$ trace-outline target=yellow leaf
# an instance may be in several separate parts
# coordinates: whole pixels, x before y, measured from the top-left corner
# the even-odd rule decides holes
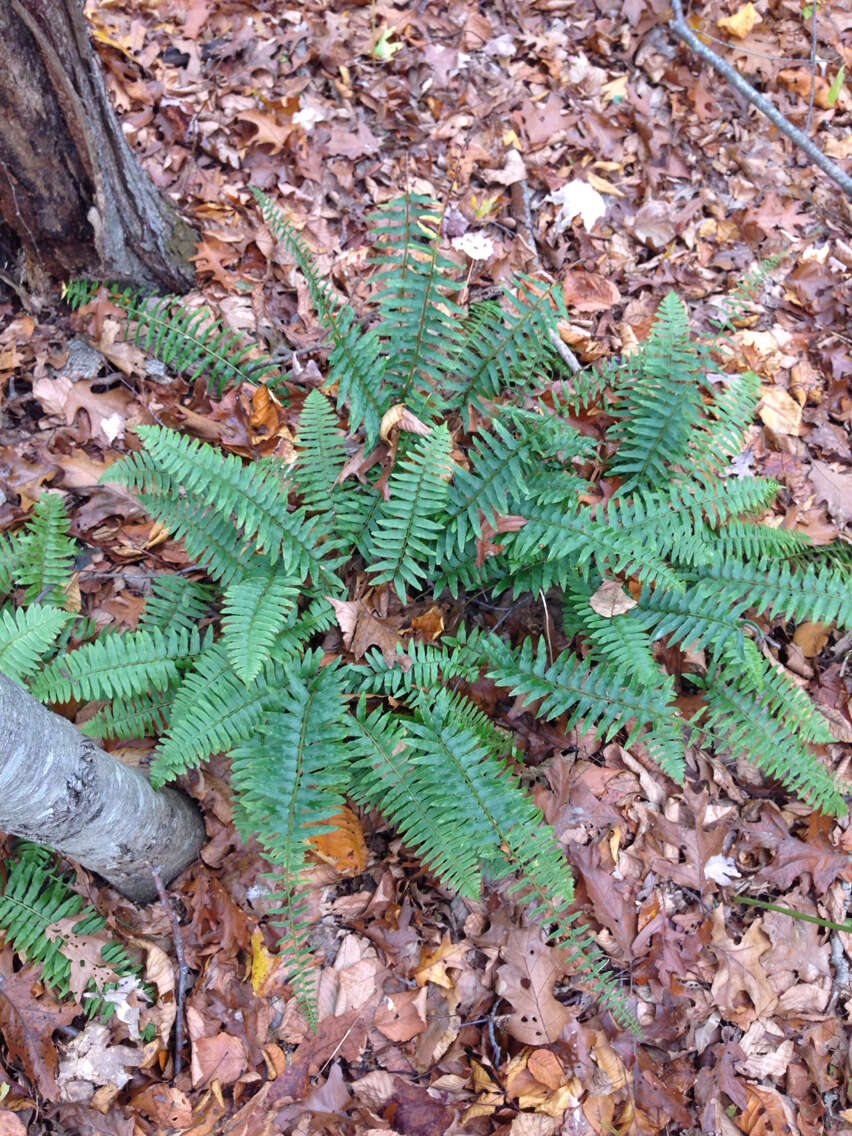
[[[616,187],[609,181],[597,175],[591,171],[588,171],[586,176],[589,184],[601,194],[607,194],[619,197],[625,197],[624,193]]]
[[[818,655],[827,642],[832,625],[814,621],[800,624],[794,633],[793,642],[799,647],[806,658],[813,658]]]
[[[252,954],[250,975],[253,988],[257,995],[263,995],[267,981],[277,967],[277,957],[269,952],[264,945],[262,933],[259,929],[253,933],[251,941]]]
[[[762,18],[750,1],[739,9],[733,16],[720,18],[717,22],[717,28],[739,39],[743,39],[749,35],[758,22],[762,22]]]

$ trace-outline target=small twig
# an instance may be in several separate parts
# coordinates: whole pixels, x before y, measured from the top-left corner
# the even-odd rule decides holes
[[[811,25],[810,75],[811,80],[810,85],[809,103],[804,134],[810,135],[812,123],[815,94],[817,34],[817,12],[818,0],[812,0],[811,9],[812,18]]]
[[[184,1040],[184,1014],[188,969],[185,957],[181,928],[173,905],[162,882],[160,865],[148,864],[153,877],[160,901],[164,905],[170,921],[178,965],[178,977],[176,995],[176,1010],[174,1044],[174,1076],[178,1076],[182,1069],[182,1051]]]
[[[812,162],[844,190],[852,198],[852,179],[832,161],[823,154],[811,139],[791,123],[771,102],[758,92],[729,64],[704,44],[685,22],[681,0],[671,0],[675,18],[668,23],[670,29],[697,54],[728,80],[733,87],[764,114],[780,131],[805,152]]]

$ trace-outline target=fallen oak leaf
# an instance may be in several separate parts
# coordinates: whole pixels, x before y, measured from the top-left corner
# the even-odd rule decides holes
[[[72,1002],[61,1006],[48,993],[35,998],[32,993],[33,985],[40,980],[36,969],[28,967],[16,973],[4,976],[0,982],[0,1031],[11,1056],[20,1063],[27,1077],[47,1100],[56,1100],[58,1096],[57,1076],[59,1068],[59,1056],[52,1037],[54,1031],[69,1024],[80,1011]]]

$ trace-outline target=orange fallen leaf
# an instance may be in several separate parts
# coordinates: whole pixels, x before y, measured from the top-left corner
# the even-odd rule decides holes
[[[354,876],[364,871],[367,863],[367,849],[362,827],[358,818],[351,808],[345,807],[323,824],[335,826],[332,830],[311,838],[310,843],[317,858],[322,862],[333,866],[340,874]]]

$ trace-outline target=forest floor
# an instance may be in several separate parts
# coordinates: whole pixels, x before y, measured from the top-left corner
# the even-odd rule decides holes
[[[687,784],[678,787],[615,742],[602,747],[582,731],[545,730],[497,699],[489,710],[522,738],[539,803],[575,869],[579,904],[628,988],[656,1007],[640,1038],[619,1027],[545,949],[533,976],[554,1032],[547,1045],[526,1045],[512,1028],[512,1000],[496,993],[508,945],[529,932],[505,893],[464,904],[442,889],[377,818],[360,816],[313,870],[316,957],[323,963],[318,1034],[310,1033],[276,964],[276,934],[265,905],[264,860],[235,835],[224,759],[186,776],[183,786],[202,803],[209,837],[201,858],[170,890],[191,978],[184,1069],[176,1075],[171,1041],[175,945],[164,905],[136,908],[78,870],[75,884],[107,914],[113,932],[144,955],[161,997],[144,1015],[159,1031],[147,1044],[116,1016],[97,1034],[38,984],[30,989],[0,1071],[0,1132],[263,1136],[279,1133],[564,1136],[706,1132],[763,1136],[852,1132],[852,934],[734,901],[737,892],[840,923],[848,917],[852,887],[852,826],[820,815],[758,776],[743,754],[725,765],[696,754]],[[192,304],[206,303],[232,328],[250,334],[303,384],[323,373],[324,347],[303,279],[269,237],[248,186],[260,186],[292,216],[334,287],[358,309],[367,283],[367,218],[375,206],[411,189],[443,201],[446,236],[477,232],[492,244],[469,281],[474,299],[519,271],[560,282],[570,316],[560,334],[584,365],[624,352],[646,335],[660,300],[672,288],[688,303],[698,332],[751,267],[781,257],[733,339],[737,363],[761,376],[763,399],[735,473],[769,475],[782,485],[774,520],[821,543],[849,539],[852,516],[852,210],[842,192],[670,33],[665,0],[430,0],[406,4],[255,0],[101,0],[87,5],[93,37],[127,137],[152,177],[201,231]],[[183,547],[157,533],[136,502],[96,483],[138,424],[158,420],[241,455],[283,451],[293,437],[286,407],[267,406],[261,430],[251,390],[216,396],[162,372],[107,319],[74,320],[58,303],[27,309],[0,294],[0,380],[6,392],[0,443],[0,528],[18,526],[45,485],[67,493],[75,535],[92,554],[79,579],[82,607],[99,625],[134,628],[152,572],[186,567]],[[796,124],[805,129],[811,76],[811,19],[796,0],[758,0],[755,12],[711,0],[698,7],[692,26]],[[817,623],[773,629],[774,657],[821,705],[839,739],[826,755],[842,773],[852,756],[850,638]],[[816,87],[809,134],[844,169],[852,168],[850,91],[828,94],[842,64],[852,69],[852,15],[847,4],[824,2],[816,13]],[[148,738],[119,752],[143,765],[153,744]],[[731,871],[709,879],[703,867],[721,853]],[[7,946],[0,954],[6,975],[20,965]],[[590,214],[572,202],[582,181]]]

